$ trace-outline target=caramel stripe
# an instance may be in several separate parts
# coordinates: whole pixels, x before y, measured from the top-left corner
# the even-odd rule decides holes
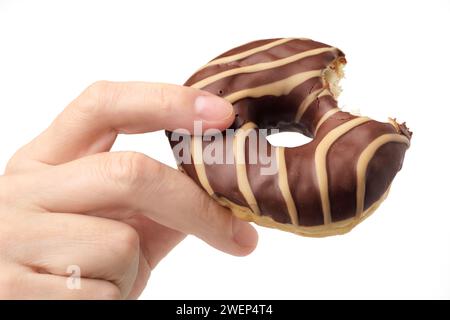
[[[199,70],[203,69],[210,66],[220,64],[227,63],[244,58],[259,52],[267,50],[274,47],[285,43],[289,41],[294,40],[294,38],[282,38],[258,47],[253,48],[233,55],[223,57],[213,60],[205,65],[201,68]]]
[[[371,160],[378,149],[385,144],[391,142],[404,143],[409,146],[409,142],[408,138],[402,135],[398,134],[384,134],[377,138],[368,145],[359,156],[357,164],[357,182],[356,205],[356,216],[359,217],[361,216],[364,210],[365,195],[366,183],[366,174],[368,165]]]
[[[291,193],[288,180],[286,164],[285,155],[285,147],[276,147],[276,155],[278,171],[278,184],[287,207],[288,211],[292,224],[297,226],[299,225],[297,209]]]
[[[327,95],[331,95],[331,94],[328,90],[321,88],[310,93],[302,102],[299,107],[295,118],[295,122],[299,122],[302,117],[314,100],[322,96]]]
[[[196,173],[197,173],[198,179],[204,189],[207,191],[209,195],[213,195],[214,192],[209,182],[206,172],[205,166],[203,160],[203,141],[202,136],[192,136],[191,148],[192,156]]]
[[[331,95],[332,96],[333,96],[331,92],[327,89],[325,90],[324,90],[316,97],[319,98],[325,96]]]
[[[370,119],[366,117],[359,117],[344,123],[333,129],[321,140],[316,149],[315,154],[315,163],[321,201],[324,220],[324,224],[326,225],[331,223],[331,216],[328,187],[328,177],[326,160],[328,151],[332,144],[343,135],[352,129],[366,122],[370,121]]]
[[[340,111],[340,109],[338,108],[335,108],[331,109],[324,114],[322,116],[316,126],[314,134],[315,135],[317,134],[318,130],[323,123],[334,114]]]
[[[259,63],[251,65],[228,70],[221,72],[201,80],[191,85],[191,87],[198,88],[202,88],[214,82],[222,79],[226,77],[244,73],[251,73],[271,69],[286,65],[293,62],[300,60],[304,58],[335,50],[338,50],[333,47],[323,47],[305,51],[285,58],[283,58],[275,61]]]
[[[236,167],[236,173],[237,177],[238,187],[241,193],[254,214],[260,215],[260,211],[255,197],[251,188],[247,174],[246,164],[245,157],[245,142],[246,138],[251,131],[257,127],[253,122],[249,122],[239,128],[234,138],[233,143],[233,152],[235,157]]]
[[[267,95],[279,96],[288,94],[292,89],[304,82],[312,78],[321,76],[322,70],[311,70],[313,71],[302,72],[278,81],[273,82],[260,86],[242,90],[233,93],[225,97],[231,104],[241,99],[246,98],[256,98],[261,97]]]
[[[332,46],[311,40],[306,40],[293,39],[290,42],[277,46],[265,51],[259,52],[245,58],[227,63],[214,65],[208,67],[200,70],[191,76],[185,83],[186,86],[190,86],[195,83],[218,73],[233,69],[256,64],[270,62],[289,57],[296,54],[310,50]],[[302,59],[301,63],[304,67],[310,66],[309,70],[325,68],[333,61],[337,58],[344,55],[339,49],[335,48],[335,50],[322,53],[322,54]],[[219,56],[215,57],[211,61],[227,56],[233,55],[271,42],[278,39],[265,39],[267,40],[256,41],[233,49]],[[266,76],[272,69],[265,71],[260,71],[262,78],[272,79],[271,75]],[[325,63],[319,67],[310,65],[311,60],[320,61]],[[296,66],[299,62],[294,62],[280,68],[292,67]],[[214,86],[215,82],[207,86],[204,89]],[[287,71],[279,70],[283,73],[287,76]],[[246,85],[243,87],[251,87],[251,85]],[[326,58],[324,62],[322,58]]]

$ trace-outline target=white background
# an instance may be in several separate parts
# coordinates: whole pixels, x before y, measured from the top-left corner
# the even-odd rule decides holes
[[[340,104],[349,109],[360,109],[362,114],[385,120],[389,115],[405,120],[414,132],[411,149],[407,152],[403,169],[396,178],[389,197],[374,215],[346,236],[312,239],[258,227],[260,240],[257,250],[248,257],[238,258],[224,254],[191,237],[178,246],[154,271],[142,298],[450,298],[450,228],[448,151],[450,50],[450,1],[269,1],[0,1],[0,165],[2,169],[15,150],[43,130],[60,111],[91,82],[102,79],[155,81],[181,84],[197,68],[218,54],[237,45],[260,38],[283,37],[307,37],[340,47],[347,55],[348,62]],[[168,164],[175,165],[163,133],[119,137],[114,150],[138,150]]]

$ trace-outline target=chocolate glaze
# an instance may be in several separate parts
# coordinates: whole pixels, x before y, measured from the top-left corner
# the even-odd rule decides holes
[[[258,143],[253,147],[256,149],[251,149],[248,140],[246,143],[246,153],[247,173],[250,178],[249,181],[262,214],[272,217],[275,221],[283,223],[289,223],[290,221],[286,204],[283,199],[281,192],[277,183],[278,179],[278,174],[270,175],[269,177],[261,174],[261,167],[267,167],[267,165],[262,164],[259,158],[256,164],[249,164],[249,154],[253,152],[253,154],[259,154],[260,137],[257,136]],[[273,151],[272,149],[268,148],[266,154],[270,157]]]
[[[336,222],[357,216],[357,190],[358,184],[357,167],[361,155],[366,149],[375,148],[372,144],[378,137],[399,135],[407,138],[405,144],[398,141],[388,141],[375,150],[368,163],[363,182],[365,186],[364,209],[368,208],[382,197],[401,168],[405,152],[412,134],[404,124],[386,123],[370,120],[355,126],[337,137],[326,151],[326,173],[327,180],[326,191],[320,188],[317,172],[317,159],[318,145],[325,139],[335,136],[336,128],[359,117],[337,110],[337,102],[331,93],[327,91],[328,85],[321,76],[317,76],[298,84],[287,94],[276,95],[269,93],[256,97],[245,97],[233,102],[237,118],[231,127],[236,129],[249,122],[255,123],[259,129],[276,127],[281,130],[298,131],[314,139],[311,142],[298,147],[284,149],[288,186],[298,214],[298,222],[300,226],[316,226],[326,224],[323,204],[324,191],[328,194],[330,208],[331,222]],[[330,46],[310,40],[292,39],[264,50],[248,54],[248,50],[254,50],[283,40],[278,38],[257,41],[232,49],[217,57],[189,78],[185,84],[189,86],[194,85],[199,81],[227,70],[263,63],[269,63],[317,48],[331,48]],[[345,56],[339,49],[335,49],[310,56],[273,68],[247,73],[240,73],[222,78],[205,85],[202,89],[226,98],[233,93],[283,80],[291,76],[313,70],[325,70],[339,61],[345,63]],[[249,163],[250,154],[260,154],[258,137],[257,147],[250,145],[247,138],[245,145],[246,169],[249,184],[262,216],[269,216],[276,222],[288,224],[292,223],[288,210],[288,204],[280,189],[278,173],[271,175],[261,175],[262,162]],[[238,205],[251,208],[238,185],[236,164],[204,164],[207,180],[216,197],[223,197]],[[295,121],[301,103],[315,92],[325,93],[313,99],[299,120]],[[191,164],[181,164],[185,172],[199,185],[203,186],[197,174],[195,166]],[[233,152],[232,141],[223,138],[223,153]],[[218,141],[203,141],[203,150]],[[223,63],[215,63],[215,59],[226,59],[231,60]],[[330,116],[324,117],[331,110],[335,113]],[[226,58],[239,54],[237,59]],[[269,155],[274,151],[267,147]],[[177,142],[171,142],[173,148]],[[315,133],[320,121],[321,125]]]
[[[212,188],[215,192],[217,196],[222,196],[227,198],[239,205],[247,205],[245,200],[240,192],[238,188],[236,173],[236,169],[234,164],[205,164],[206,172],[207,176]],[[233,151],[232,141],[224,138],[222,146],[223,154],[232,153]],[[213,140],[215,141],[209,142],[203,141],[203,151],[209,144],[218,144],[218,140]],[[227,183],[223,183],[226,179]]]

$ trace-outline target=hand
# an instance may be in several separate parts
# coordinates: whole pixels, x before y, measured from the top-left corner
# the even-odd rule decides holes
[[[0,298],[35,299],[103,299],[136,298],[142,291],[152,270],[164,256],[188,234],[193,234],[219,250],[235,255],[246,255],[256,247],[257,232],[247,223],[234,218],[229,211],[216,203],[187,176],[142,154],[133,152],[108,152],[119,133],[132,134],[164,129],[171,130],[178,128],[193,130],[193,120],[201,120],[203,129],[213,128],[224,129],[234,120],[232,106],[223,99],[195,89],[173,85],[140,83],[114,83],[101,81],[90,86],[62,112],[44,132],[17,152],[8,163],[4,176],[0,176]],[[74,279],[70,276],[70,266],[78,266],[81,273],[80,289],[71,289],[66,284]]]

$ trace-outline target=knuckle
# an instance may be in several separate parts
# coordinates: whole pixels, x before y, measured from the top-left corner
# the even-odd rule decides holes
[[[5,169],[4,173],[6,174],[10,174],[16,172],[20,162],[19,157],[20,159],[18,152],[16,152],[8,161],[5,167]]]
[[[111,233],[111,249],[116,257],[126,266],[128,266],[130,261],[132,261],[139,255],[140,245],[140,240],[139,235],[136,230],[132,227],[126,224],[119,224],[116,231]]]
[[[88,86],[85,92],[89,95],[90,95],[94,98],[100,98],[104,96],[108,91],[112,84],[112,82],[104,80],[100,80],[95,82]]]
[[[28,154],[27,149],[31,147],[32,148],[33,147],[33,143],[34,141],[31,142],[23,146],[16,151],[7,162],[4,170],[4,174],[7,175],[11,175],[17,173],[26,171],[27,169],[33,165],[33,164]]]
[[[84,112],[89,113],[95,112],[101,107],[105,105],[109,99],[110,92],[113,85],[113,83],[105,80],[101,80],[93,83],[87,87],[84,91],[81,96],[81,103],[77,103],[77,109]]]
[[[94,92],[101,92],[105,87],[109,86],[110,82],[106,80],[98,80],[89,85],[87,89],[90,90],[92,90]]]
[[[129,189],[139,187],[145,177],[145,173],[149,162],[148,157],[141,153],[135,152],[119,152],[111,154],[113,156],[107,158],[105,165],[105,170],[108,177],[120,185],[124,186]]]

